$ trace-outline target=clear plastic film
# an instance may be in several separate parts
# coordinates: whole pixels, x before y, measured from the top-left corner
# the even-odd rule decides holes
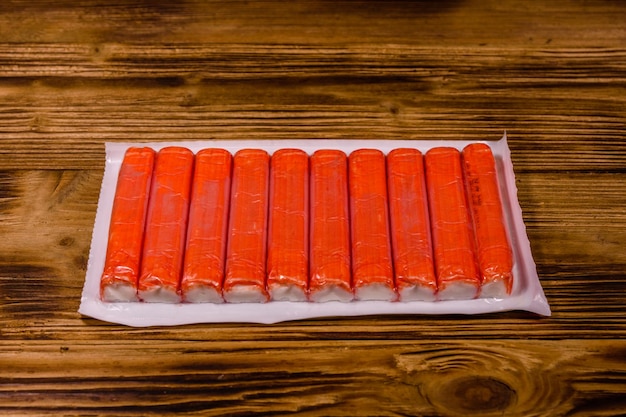
[[[338,301],[347,302],[353,299],[351,276],[350,237],[350,218],[348,192],[348,174],[347,157],[345,151],[334,149],[322,149],[314,152],[311,158],[311,243],[310,296],[312,300],[317,302]]]
[[[151,184],[155,155],[155,151],[146,147],[142,148],[134,147],[125,151],[117,182],[110,222],[107,248],[104,267],[101,282],[101,299],[111,302],[137,301],[137,282],[139,277],[142,246],[142,240],[148,208],[149,192]]]
[[[504,221],[495,162],[490,147],[477,143],[466,146],[462,153],[463,169],[466,188],[475,237],[476,247],[476,257],[481,278],[481,297],[503,297],[511,293],[513,280],[513,256]]]
[[[180,275],[182,270],[192,172],[193,172],[194,155],[188,148],[173,146],[162,149],[157,153],[150,192],[141,263],[141,272],[138,283],[138,295],[140,300],[148,302],[158,302],[177,303],[181,301],[179,286]]]
[[[413,148],[399,148],[391,151],[387,156],[387,171],[390,217],[391,240],[393,249],[395,281],[400,301],[432,301],[436,299],[437,284],[432,253],[432,244],[429,212],[422,152]]]
[[[448,147],[436,147],[425,153],[425,165],[433,242],[433,250],[438,286],[438,296],[439,300],[473,298],[480,292],[480,278],[476,262],[474,237],[469,210],[466,197],[460,152],[456,148]]]
[[[270,156],[267,152],[261,149],[250,148],[237,151],[233,159],[233,171],[227,245],[227,253],[223,291],[225,300],[229,302],[264,302],[269,300],[265,284],[267,241],[267,228]]]
[[[267,285],[271,299],[275,301],[308,301],[309,231],[309,166],[307,153],[298,149],[280,149],[271,156],[268,234]]]
[[[349,154],[349,185],[350,217],[352,252],[352,275],[356,300],[371,300],[394,301],[398,298],[394,283],[388,209],[387,181],[385,155],[382,151],[375,149],[359,149]]]
[[[254,147],[261,148],[270,155],[278,149],[289,148],[301,149],[309,155],[320,149],[336,149],[348,154],[363,147],[363,141],[349,140],[207,141],[164,143],[118,143],[106,145],[106,163],[92,239],[91,249],[79,312],[86,316],[110,322],[134,326],[176,325],[195,323],[226,322],[242,322],[269,323],[318,317],[359,316],[382,314],[476,314],[514,310],[523,310],[542,315],[550,315],[550,309],[539,280],[536,270],[517,198],[515,179],[506,137],[498,141],[484,141],[495,157],[498,182],[504,217],[514,261],[512,274],[514,278],[510,295],[503,297],[490,297],[467,300],[391,302],[387,301],[317,302],[273,301],[262,303],[185,303],[105,302],[100,299],[100,281],[103,270],[112,208],[118,175],[123,155],[128,148],[144,146],[157,150],[172,145],[189,148],[194,153],[206,148],[222,148],[233,154],[242,149]],[[443,146],[456,148],[460,151],[473,141],[437,141],[381,140],[370,143],[385,154],[397,148],[414,148],[425,154],[430,149]]]
[[[194,174],[186,244],[184,270],[181,282],[181,289],[183,301],[190,302],[211,302],[216,303],[223,302],[222,289],[226,252],[226,244],[229,208],[232,161],[232,155],[224,149],[210,148],[201,150],[196,154]]]

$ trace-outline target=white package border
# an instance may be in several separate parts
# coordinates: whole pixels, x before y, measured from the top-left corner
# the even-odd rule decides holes
[[[395,302],[379,301],[323,302],[325,303],[273,301],[265,303],[240,303],[236,304],[186,303],[174,304],[135,302],[104,302],[100,300],[100,279],[104,265],[110,218],[118,175],[124,153],[130,147],[146,146],[158,150],[167,146],[179,146],[188,148],[195,153],[204,148],[223,148],[234,154],[238,149],[249,148],[264,149],[270,153],[282,148],[295,148],[303,150],[310,154],[319,149],[340,149],[348,154],[354,150],[364,148],[375,148],[387,153],[392,149],[404,147],[419,149],[423,153],[432,148],[442,146],[453,147],[461,150],[467,145],[476,141],[449,140],[429,141],[407,140],[333,140],[321,139],[299,140],[226,140],[126,143],[106,143],[106,162],[94,227],[88,264],[79,312],[83,315],[109,322],[137,327],[178,325],[200,323],[257,323],[270,324],[286,321],[325,317],[409,314],[478,314],[517,310],[530,312],[549,317],[551,312],[539,280],[517,197],[517,189],[506,134],[498,141],[478,141],[490,146],[495,157],[507,226],[514,254],[514,283],[511,295],[502,299],[488,298],[464,300]]]

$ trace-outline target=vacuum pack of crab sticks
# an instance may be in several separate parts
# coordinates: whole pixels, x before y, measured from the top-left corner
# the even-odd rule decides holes
[[[546,316],[551,314],[536,271],[522,217],[506,135],[496,142],[390,140],[368,141],[347,140],[211,141],[106,144],[106,163],[79,313],[101,320],[133,326],[173,325],[208,322],[240,322],[271,323],[308,318],[386,314],[476,314],[521,309]]]

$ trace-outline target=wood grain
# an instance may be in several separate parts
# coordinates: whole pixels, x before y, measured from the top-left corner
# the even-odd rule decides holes
[[[0,38],[13,43],[20,42],[56,43],[60,42],[99,43],[103,42],[182,43],[200,41],[204,43],[307,44],[313,39],[329,44],[346,42],[356,44],[372,40],[382,43],[399,43],[443,45],[476,44],[590,46],[616,45],[624,40],[625,32],[623,23],[626,13],[621,3],[601,0],[584,1],[558,0],[543,4],[530,3],[520,0],[496,1],[443,0],[436,2],[426,0],[373,2],[360,0],[330,1],[326,0],[282,2],[277,0],[252,2],[236,0],[226,3],[215,0],[183,0],[164,5],[151,1],[119,0],[113,3],[92,0],[81,2],[78,8],[73,1],[27,0],[9,0],[0,5]]]
[[[281,415],[428,415],[597,416],[626,414],[626,321],[624,317],[626,253],[626,4],[606,0],[534,2],[516,0],[372,1],[215,1],[183,0],[166,5],[144,0],[97,1],[8,0],[0,3],[0,359],[0,415]],[[520,204],[540,278],[554,314],[549,319],[518,312],[465,316],[386,316],[316,319],[270,325],[222,324],[134,329],[79,316],[78,312],[104,164],[104,142],[233,139],[351,139],[374,142],[378,139],[497,139],[508,132]]]
[[[222,46],[186,45],[161,46],[117,44],[95,49],[89,45],[24,45],[0,44],[0,99],[6,103],[0,115],[0,164],[8,168],[21,167],[82,169],[103,163],[103,141],[164,140],[331,138],[369,139],[498,139],[506,129],[512,142],[516,166],[522,170],[584,170],[592,166],[615,171],[623,170],[624,149],[618,140],[624,128],[626,49],[545,49],[478,47],[418,47],[403,45],[371,45],[351,47],[227,45]],[[528,157],[518,151],[520,141],[536,151]],[[557,150],[564,158],[553,158]]]
[[[97,357],[90,344],[38,343],[24,347],[3,341],[3,369],[12,376],[0,378],[0,409],[16,413],[79,415],[96,413],[100,415],[159,415],[163,412],[210,415],[276,414],[297,412],[304,415],[441,415],[460,416],[479,412],[483,415],[567,415],[575,411],[590,415],[610,415],[624,407],[623,386],[626,381],[626,369],[622,360],[626,346],[621,340],[608,347],[605,343],[573,341],[525,341],[489,342],[458,339],[446,343],[416,341],[410,345],[394,341],[312,341],[306,349],[306,361],[293,356],[293,349],[301,349],[301,344],[283,341],[217,342],[175,341],[146,346],[146,342],[99,342],[107,354]],[[10,361],[18,355],[21,361]]]

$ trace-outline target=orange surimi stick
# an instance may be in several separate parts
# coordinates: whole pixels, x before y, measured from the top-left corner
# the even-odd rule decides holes
[[[437,284],[433,262],[431,233],[424,171],[423,156],[419,150],[411,148],[399,148],[390,151],[387,157],[387,171],[391,235],[396,285],[400,301],[432,301],[436,300]]]
[[[339,150],[318,150],[310,157],[310,215],[311,219],[310,232],[310,267],[309,296],[311,301],[321,302],[328,301],[339,301],[345,302],[353,300],[353,294],[351,286],[350,255],[350,237],[349,214],[347,161],[346,154]]]
[[[270,203],[268,236],[267,285],[272,300],[295,301],[306,301],[308,297],[308,268],[309,252],[308,247],[309,177],[308,156],[304,151],[296,149],[282,149],[275,152],[271,158],[270,181]]]
[[[394,282],[388,212],[387,187],[385,156],[380,150],[372,149],[360,149],[351,153],[349,157],[349,185],[350,217],[352,248],[352,273],[355,296],[356,300],[374,300],[393,301],[397,299]]]
[[[480,287],[480,279],[475,259],[474,238],[471,220],[466,200],[460,153],[457,149],[446,147],[438,147],[428,151],[425,156],[425,163],[432,231],[435,266],[438,282],[438,298],[442,300],[457,299],[470,299],[477,297]]]
[[[103,273],[101,279],[100,287],[101,299],[106,302],[121,302],[137,301],[137,282],[139,274],[143,236],[155,155],[155,151],[149,148],[129,148],[126,152],[121,165],[116,188],[111,216],[107,249]]]
[[[231,189],[231,196],[225,279],[223,287],[223,294],[226,302],[266,302],[269,298],[266,288],[265,278],[266,274],[266,247],[268,204],[269,174],[269,155],[266,151],[259,149],[243,149],[236,153],[233,160],[233,173]]]
[[[469,204],[474,226],[479,270],[482,278],[481,297],[502,297],[511,293],[513,282],[512,270],[513,266],[513,258],[512,251],[507,234],[499,190],[495,161],[492,151],[486,144],[474,143],[465,147],[462,154]]]
[[[177,303],[181,300],[179,286],[182,270],[189,201],[190,188],[193,169],[194,155],[189,149],[174,146],[163,148],[157,153],[151,188],[144,242],[141,271],[138,286],[138,295],[141,300],[148,302],[156,302]]]
[[[206,302],[219,303],[223,302],[222,289],[224,274],[226,244],[231,177],[232,155],[224,149],[203,149],[196,154],[189,217],[183,276],[181,282],[181,289],[183,300],[187,302]]]

